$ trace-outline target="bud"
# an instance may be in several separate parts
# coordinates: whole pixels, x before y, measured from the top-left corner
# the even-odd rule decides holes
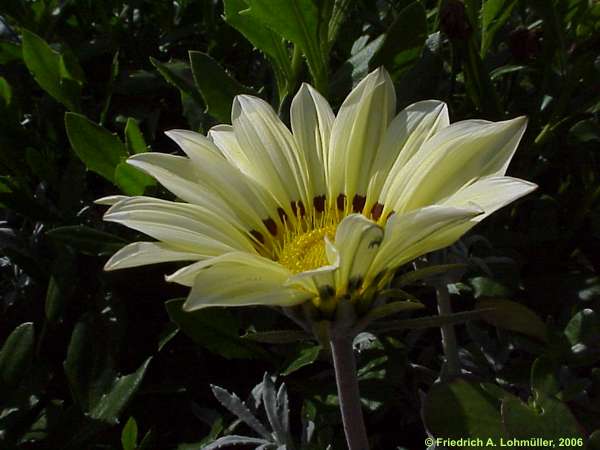
[[[468,18],[464,4],[459,0],[447,0],[440,12],[440,27],[443,33],[445,33],[451,40],[466,40],[471,34],[473,30]]]
[[[519,62],[527,62],[537,57],[541,50],[540,33],[538,29],[530,30],[523,28],[519,28],[510,33],[509,40],[509,48],[514,59]]]

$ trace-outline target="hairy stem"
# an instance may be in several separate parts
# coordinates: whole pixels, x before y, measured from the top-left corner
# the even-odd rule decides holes
[[[445,358],[446,356],[446,365],[448,377],[453,378],[460,374],[460,367],[457,343],[454,325],[448,324],[441,327],[442,342]],[[450,303],[450,298],[447,286],[443,281],[436,288],[438,308],[438,313],[441,315],[447,315],[452,314],[452,309]]]
[[[334,365],[339,400],[345,435],[349,450],[369,450],[369,445],[361,407],[356,365],[352,344],[352,336],[348,334],[338,336],[331,336],[330,343]]]

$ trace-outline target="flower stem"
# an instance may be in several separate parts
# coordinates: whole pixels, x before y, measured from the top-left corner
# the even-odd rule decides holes
[[[349,450],[369,450],[369,445],[361,407],[356,365],[352,343],[354,337],[349,334],[331,336],[330,343],[334,365],[339,400],[345,435]]]
[[[454,378],[460,374],[460,366],[457,343],[454,326],[451,323],[446,325],[442,325],[441,330],[443,348],[446,359],[446,364],[447,374],[449,378]],[[441,315],[447,315],[452,314],[452,309],[450,303],[450,298],[448,289],[446,284],[442,281],[436,288],[438,308],[438,313]]]

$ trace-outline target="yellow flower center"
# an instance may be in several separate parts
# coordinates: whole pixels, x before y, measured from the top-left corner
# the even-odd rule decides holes
[[[318,268],[329,264],[326,254],[325,243],[325,237],[332,241],[334,240],[337,224],[315,229],[305,231],[301,231],[295,235],[290,232],[285,238],[277,256],[278,262],[287,268],[293,273],[297,273]]]

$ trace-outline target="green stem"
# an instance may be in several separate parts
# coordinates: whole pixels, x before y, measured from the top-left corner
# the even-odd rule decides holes
[[[352,336],[348,334],[341,335],[332,335],[330,339],[330,345],[334,364],[337,387],[345,435],[349,450],[369,450],[369,445],[361,407],[356,365],[352,343]]]
[[[460,367],[457,343],[454,326],[450,324],[441,326],[442,343],[445,357],[446,357],[446,364],[447,374],[450,379],[460,375]],[[436,288],[438,308],[438,313],[441,315],[447,315],[452,314],[452,309],[450,303],[450,298],[448,289],[446,284],[442,281]]]

